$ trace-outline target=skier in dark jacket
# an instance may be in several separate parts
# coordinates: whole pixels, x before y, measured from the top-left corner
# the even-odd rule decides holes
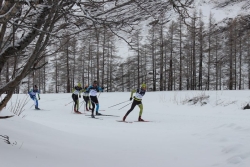
[[[83,91],[83,98],[86,104],[86,109],[87,111],[92,110],[90,106],[91,106],[91,104],[89,96],[89,91],[87,91],[88,85],[86,85]],[[89,105],[89,110],[88,108]]]
[[[102,88],[97,85],[97,81],[95,81],[94,80],[93,85],[89,86],[86,90],[87,91],[89,91],[90,98],[92,105],[92,112],[91,116],[93,119],[94,117],[95,119],[94,114],[95,104],[96,106],[96,115],[102,115],[102,114],[98,112],[99,108],[99,103],[97,97],[97,92],[102,91],[103,91],[104,88],[102,86]]]
[[[134,97],[133,97],[134,99],[130,109],[127,112],[123,118],[123,121],[125,121],[127,116],[128,116],[131,111],[133,110],[136,105],[138,105],[140,109],[138,121],[145,121],[141,118],[143,110],[142,97],[145,95],[146,91],[146,84],[142,84],[140,89],[139,87],[137,90],[132,90],[131,93],[130,102],[132,99],[133,93],[137,92],[136,93]]]

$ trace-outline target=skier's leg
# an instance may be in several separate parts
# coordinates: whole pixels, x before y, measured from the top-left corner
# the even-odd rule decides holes
[[[86,110],[88,111],[89,110],[88,107],[89,100],[87,96],[84,97],[84,98],[86,105]]]
[[[90,96],[90,100],[92,105],[92,115],[91,113],[92,117],[94,117],[94,114],[95,104],[93,100],[93,96]]]
[[[95,105],[96,103],[96,115],[100,115],[102,114],[98,113],[99,109],[99,103],[97,97],[98,96],[94,96],[93,100],[94,100]]]
[[[91,105],[91,101],[89,95],[88,98],[89,109],[92,110]]]
[[[77,110],[79,113],[79,101],[78,97],[76,101],[77,105]]]
[[[36,97],[35,99],[35,101],[36,105],[35,103],[36,109],[40,109],[38,107],[38,101]]]
[[[142,103],[138,105],[140,109],[138,121],[144,121],[141,117],[143,110],[143,104]]]
[[[85,97],[86,107],[87,112],[89,110],[88,107],[89,103],[88,105],[89,101],[89,100],[87,96]]]
[[[126,118],[129,114],[135,107],[137,103],[135,100],[134,100],[131,106],[131,107],[127,112],[123,118],[123,120],[124,122]]]
[[[72,98],[74,102],[74,112],[78,111],[76,109],[77,102],[76,104],[76,99],[74,94],[72,94]]]
[[[99,104],[97,102],[96,107],[96,115],[100,115],[100,113],[98,113],[99,109]]]
[[[35,108],[36,110],[36,101],[35,97],[30,98],[33,100]]]

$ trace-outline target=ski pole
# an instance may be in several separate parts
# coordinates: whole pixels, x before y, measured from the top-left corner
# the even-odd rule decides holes
[[[34,104],[32,104],[32,106],[30,108],[34,106]]]
[[[101,91],[98,96],[98,99],[99,97],[101,93]]]
[[[132,103],[131,101],[130,103],[126,104],[126,105],[119,109],[120,110],[125,107]]]
[[[79,106],[80,109],[83,103],[84,105],[84,101],[83,100],[80,104],[80,108]]]
[[[109,107],[107,108],[110,108],[118,105],[129,101],[129,100],[122,102]]]
[[[66,104],[64,105],[66,106],[71,103],[74,101],[72,101]]]

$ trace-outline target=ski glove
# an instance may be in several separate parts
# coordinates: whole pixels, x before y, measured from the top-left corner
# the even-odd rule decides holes
[[[132,99],[132,97],[130,97],[130,102]]]
[[[81,98],[81,95],[79,95],[79,98]]]
[[[39,99],[40,101],[40,96]]]

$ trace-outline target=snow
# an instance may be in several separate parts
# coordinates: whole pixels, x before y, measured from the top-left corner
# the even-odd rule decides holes
[[[34,110],[33,101],[30,99],[25,107],[25,111],[19,116],[0,120],[0,148],[1,166],[12,167],[45,167],[67,167],[69,166],[80,167],[84,166],[89,167],[150,167],[154,166],[161,167],[208,167],[212,166],[223,167],[248,167],[250,164],[250,145],[249,140],[250,125],[249,121],[250,111],[241,109],[250,101],[249,91],[222,91],[184,91],[162,92],[147,92],[143,99],[144,109],[142,118],[153,122],[138,122],[128,123],[118,122],[115,120],[121,120],[125,113],[129,109],[130,105],[120,110],[121,107],[129,103],[130,92],[101,93],[99,97],[100,109],[102,114],[110,114],[120,116],[116,117],[102,116],[103,120],[89,118],[90,112],[84,111],[83,105],[79,110],[86,114],[72,114],[71,94],[41,94],[41,99],[39,102],[39,107],[44,110]],[[206,105],[192,105],[184,102],[196,96],[209,96]],[[127,119],[129,121],[136,121],[139,113],[139,109],[137,106],[130,114]],[[20,100],[29,96],[22,93],[22,95],[14,95],[12,99],[12,107]],[[8,105],[0,114],[1,115],[13,115],[9,111],[11,107],[9,102]],[[4,135],[9,137],[10,144],[4,143]],[[127,100],[129,101],[110,108],[108,107]],[[84,100],[81,98],[80,103]]]

